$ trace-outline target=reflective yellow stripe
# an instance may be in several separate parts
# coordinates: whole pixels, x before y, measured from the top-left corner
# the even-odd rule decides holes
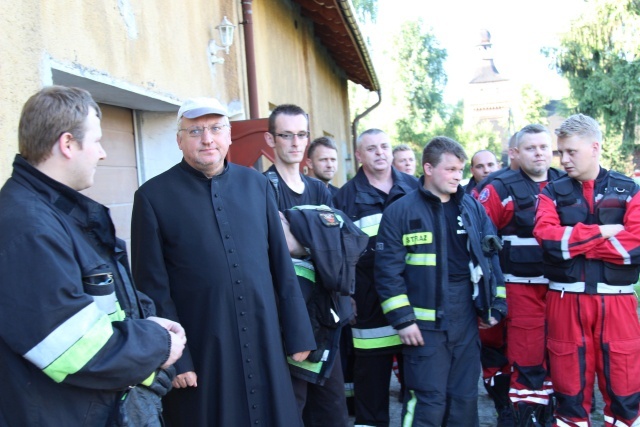
[[[409,246],[421,244],[430,244],[433,240],[433,236],[431,232],[422,232],[416,233],[406,234],[402,236],[403,244],[405,246]]]
[[[94,327],[103,316],[106,318],[106,314],[100,310],[96,303],[92,302],[73,315],[60,325],[41,341],[26,353],[22,356],[41,369],[44,369],[60,357]]]
[[[302,277],[314,283],[316,282],[315,277],[315,270],[313,264],[309,262],[300,259],[292,258],[293,265],[297,276]]]
[[[306,361],[298,362],[294,360],[290,357],[287,357],[287,362],[292,365],[315,373],[320,373],[324,362],[310,362]],[[337,362],[340,363],[339,359]]]
[[[354,222],[354,224],[370,237],[377,236],[379,227],[382,217],[382,213],[376,214],[364,217]]]
[[[436,266],[436,254],[428,253],[406,253],[405,260],[407,265],[424,266]]]
[[[496,289],[496,295],[497,297],[506,298],[506,288],[501,286],[498,286]]]
[[[155,378],[156,374],[154,371],[148,378],[144,380],[141,384],[146,386],[150,386],[153,382]]]
[[[417,403],[417,399],[414,390],[409,390],[411,397],[407,402],[407,406],[406,413],[402,421],[402,427],[412,427],[415,415],[415,410]]]
[[[352,328],[352,331],[354,348],[363,349],[370,349],[390,347],[403,344],[402,343],[396,330],[390,326],[385,326],[385,327],[366,329],[362,329]]]
[[[305,278],[313,283],[315,283],[315,271],[309,270],[299,265],[294,265],[294,267],[296,275]]]
[[[395,309],[405,306],[409,306],[409,302],[408,298],[406,294],[403,294],[390,298],[386,300],[381,304],[384,315],[385,314]]]
[[[82,337],[82,338],[70,347],[58,358],[42,371],[57,382],[62,382],[66,377],[79,371],[90,360],[99,352],[113,334],[111,323],[107,315],[103,315]]]
[[[416,317],[418,320],[429,321],[435,321],[436,315],[436,314],[435,310],[431,309],[426,309],[422,308],[414,307],[414,313]]]

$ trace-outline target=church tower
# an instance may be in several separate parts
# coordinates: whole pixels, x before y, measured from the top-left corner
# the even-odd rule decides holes
[[[480,43],[476,46],[477,58],[475,59],[476,67],[474,74],[468,85],[464,99],[465,108],[464,117],[465,125],[471,127],[482,122],[489,122],[499,135],[505,153],[508,147],[508,141],[513,130],[511,111],[511,107],[514,99],[512,82],[507,78],[499,73],[494,63],[490,31],[485,29],[480,31]]]

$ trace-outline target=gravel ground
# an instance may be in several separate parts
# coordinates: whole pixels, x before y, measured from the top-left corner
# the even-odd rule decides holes
[[[497,417],[493,403],[487,394],[482,384],[482,380],[480,378],[478,382],[479,392],[478,406],[479,412],[480,427],[494,427],[497,421]],[[390,391],[390,427],[401,427],[401,421],[402,404],[398,400],[400,390],[400,386],[394,375],[392,376]],[[596,390],[596,401],[597,413],[593,414],[592,423],[592,427],[600,427],[604,426],[602,411],[603,401],[600,392]],[[352,416],[350,420],[353,426],[354,419]]]
[[[487,394],[482,384],[480,377],[478,382],[479,392],[478,404],[480,427],[493,427],[496,425],[497,417],[493,403]],[[392,375],[390,391],[390,427],[401,427],[401,421],[402,403],[398,401],[400,386],[395,376]],[[603,401],[602,396],[596,385],[596,411],[592,416],[592,427],[604,427],[603,412]],[[352,416],[350,420],[353,426],[354,419]],[[638,315],[640,319],[640,306],[638,309]],[[637,286],[640,291],[640,286]]]

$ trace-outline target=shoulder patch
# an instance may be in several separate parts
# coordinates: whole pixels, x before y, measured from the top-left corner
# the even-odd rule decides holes
[[[478,197],[478,201],[481,203],[482,203],[486,202],[489,198],[490,192],[488,188],[484,188]]]
[[[339,226],[340,224],[336,216],[333,212],[329,213],[319,213],[319,216],[322,222],[325,226],[333,227],[334,226]]]

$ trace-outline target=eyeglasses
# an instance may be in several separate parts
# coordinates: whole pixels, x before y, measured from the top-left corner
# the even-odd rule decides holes
[[[211,134],[216,135],[220,133],[225,127],[231,128],[231,126],[225,124],[223,125],[218,124],[207,127],[197,126],[192,126],[188,128],[184,129],[179,129],[179,131],[186,131],[190,137],[197,138],[201,138],[204,134],[205,130],[209,130]]]
[[[295,137],[294,136],[301,140],[306,139],[309,137],[310,133],[308,132],[300,132],[295,134],[293,133],[274,133],[274,135],[280,137],[285,140],[287,141],[291,140]]]

